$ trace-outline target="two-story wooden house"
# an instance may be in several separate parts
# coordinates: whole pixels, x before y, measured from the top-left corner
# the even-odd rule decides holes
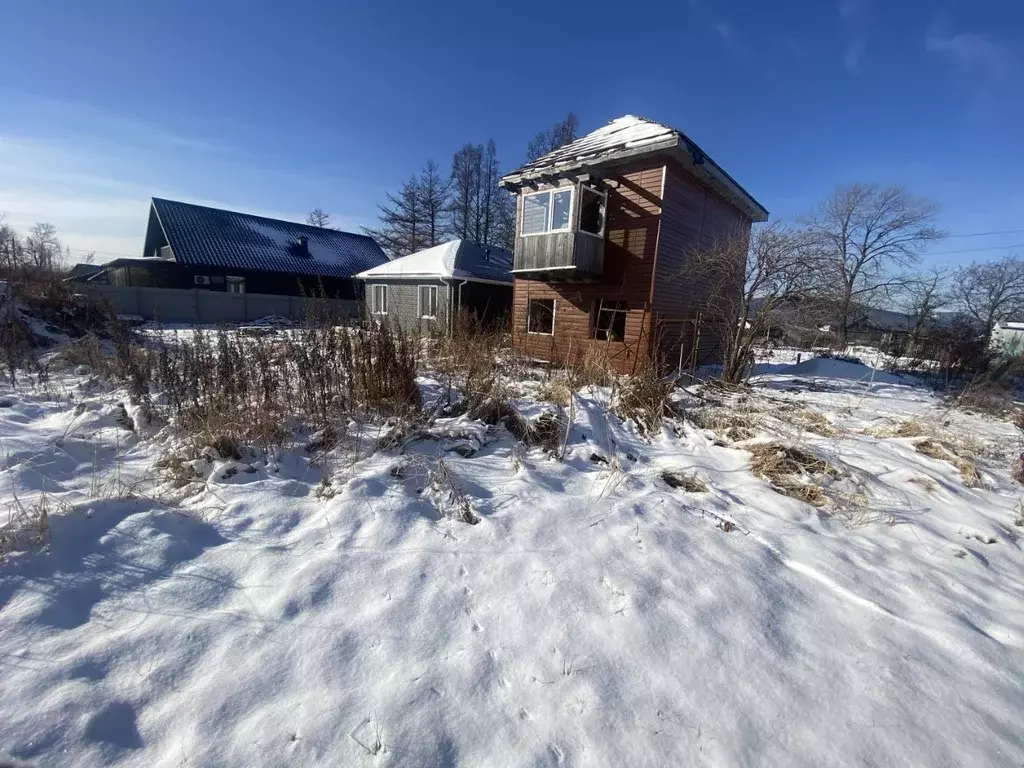
[[[700,327],[697,320],[712,288],[687,268],[698,250],[720,238],[749,235],[751,223],[766,221],[768,212],[681,131],[629,114],[502,177],[501,186],[517,194],[517,232],[514,255],[513,347],[534,358],[561,364],[573,362],[592,352],[605,356],[618,372],[630,373],[649,360],[672,368],[695,346],[701,363],[717,359],[722,328]],[[737,264],[736,292],[742,289],[742,264]]]

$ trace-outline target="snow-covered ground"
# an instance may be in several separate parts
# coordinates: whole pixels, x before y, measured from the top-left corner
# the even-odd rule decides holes
[[[1024,764],[1024,575],[1021,487],[1008,474],[1022,434],[1008,423],[945,409],[928,390],[840,361],[784,362],[765,367],[751,394],[704,393],[750,419],[754,440],[733,444],[686,421],[669,422],[649,440],[608,412],[605,391],[582,392],[576,399],[574,430],[563,462],[517,444],[509,433],[461,418],[438,422],[432,434],[399,450],[311,458],[300,445],[270,457],[198,464],[206,479],[178,504],[157,483],[162,437],[128,430],[118,395],[70,373],[44,391],[0,390],[0,503],[11,509],[45,503],[50,511],[48,548],[16,553],[0,565],[0,752],[44,766],[358,766],[822,766],[841,765],[1016,766]],[[815,452],[842,472],[827,489],[836,501],[820,509],[778,493],[750,471],[747,446],[771,438]],[[957,467],[914,450],[921,437],[885,437],[910,419],[925,433],[971,455],[982,485],[968,488]],[[440,457],[481,521],[474,526],[439,516],[446,492],[428,487]],[[660,476],[668,468],[693,473],[709,485],[706,494],[671,489]],[[532,417],[547,409],[524,383],[518,407]]]

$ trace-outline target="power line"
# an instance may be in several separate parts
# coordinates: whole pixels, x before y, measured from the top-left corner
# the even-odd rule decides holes
[[[978,237],[995,235],[1014,234],[1024,233],[1024,229],[1016,229],[1014,230],[1006,230],[972,233],[950,234],[946,235],[946,237],[953,238],[957,238]]]
[[[1016,248],[1024,248],[1024,243],[1014,244],[981,248],[946,251],[928,252],[925,254],[929,256],[940,255],[948,255],[974,253],[988,251],[1006,250]]]

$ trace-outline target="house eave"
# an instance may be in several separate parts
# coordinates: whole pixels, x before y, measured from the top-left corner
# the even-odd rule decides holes
[[[487,284],[501,285],[513,287],[513,279],[505,281],[460,274],[415,273],[397,274],[369,274],[365,272],[354,276],[355,279],[366,281],[430,281],[443,282],[455,280]]]
[[[666,153],[675,159],[696,177],[703,180],[741,210],[754,222],[766,222],[770,214],[765,208],[723,169],[687,137],[678,134],[671,139],[636,147],[623,149],[598,156],[583,156],[551,165],[508,174],[499,181],[500,187],[516,193],[525,186],[534,186],[560,179],[572,178],[580,173],[599,173],[602,168],[621,164],[639,157]]]

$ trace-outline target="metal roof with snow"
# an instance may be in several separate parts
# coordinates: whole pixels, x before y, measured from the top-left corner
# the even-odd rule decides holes
[[[160,232],[171,248],[175,262],[192,266],[207,266],[318,277],[351,278],[354,274],[386,262],[387,258],[380,246],[369,236],[153,197],[151,207],[144,255],[152,255]],[[306,238],[304,247],[299,238]]]
[[[769,212],[736,181],[710,158],[700,147],[682,132],[669,126],[634,115],[626,115],[505,175],[500,182],[505,188],[517,188],[528,182],[570,171],[582,170],[650,154],[665,153],[671,154],[695,176],[706,181],[710,186],[735,204],[755,221],[766,221]]]
[[[494,246],[484,246],[464,239],[457,239],[396,259],[357,274],[357,278],[365,280],[376,279],[456,279],[477,282],[512,284],[512,254],[505,250]]]

